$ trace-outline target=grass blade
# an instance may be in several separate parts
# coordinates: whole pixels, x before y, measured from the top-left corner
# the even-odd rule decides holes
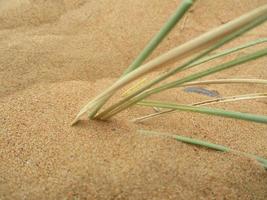
[[[157,136],[161,136],[173,138],[179,141],[186,143],[200,146],[208,148],[219,151],[225,152],[229,152],[230,150],[230,148],[220,145],[211,143],[206,141],[195,139],[191,139],[193,138],[183,136],[170,134],[166,133],[156,132],[155,131],[139,130],[140,133],[148,135]]]
[[[230,152],[248,157],[249,158],[256,159],[267,171],[267,159],[257,156],[256,155],[243,152],[237,151],[225,146],[212,143],[206,141],[183,136],[171,134],[158,132],[152,131],[143,130],[140,130],[138,131],[142,134],[154,136],[159,136],[172,138],[178,141],[193,145],[196,145],[202,147],[208,148],[214,150],[224,152]]]
[[[201,113],[205,114],[218,116],[243,120],[259,123],[262,123],[267,124],[267,116],[259,115],[254,114],[237,112],[214,108],[202,107],[187,105],[178,104],[174,103],[168,103],[157,101],[145,100],[140,102],[139,101],[138,105],[152,107],[164,108],[169,109],[184,111]]]
[[[263,98],[267,98],[267,93],[255,93],[253,94],[249,94],[241,95],[226,97],[219,98],[203,101],[192,104],[194,106],[204,105],[208,105],[220,103],[231,102],[243,100],[249,100]]]
[[[178,87],[182,87],[198,85],[203,85],[220,84],[267,84],[267,80],[263,79],[218,79],[214,80],[208,80],[200,81],[190,82],[180,85],[176,86]]]
[[[194,67],[198,65],[203,64],[210,61],[233,53],[250,47],[267,42],[267,38],[262,38],[251,41],[245,44],[232,48],[216,53],[213,55],[208,56],[193,63],[184,69],[185,70]]]
[[[156,48],[160,43],[168,34],[180,20],[188,10],[193,4],[194,3],[193,0],[183,0],[181,4],[175,12],[173,16],[170,17],[170,18],[164,25],[160,30],[151,40],[143,50],[133,62],[125,71],[123,75],[125,75],[139,67],[149,56]]]
[[[254,94],[250,94],[242,95],[227,97],[213,99],[195,103],[191,104],[193,106],[205,105],[209,105],[213,104],[229,102],[245,100],[249,100],[263,98],[267,98],[267,93],[256,93]],[[161,116],[165,114],[167,114],[177,111],[173,109],[171,109],[167,110],[161,111],[144,116],[137,118],[133,120],[132,121],[136,123],[145,121],[146,120]]]

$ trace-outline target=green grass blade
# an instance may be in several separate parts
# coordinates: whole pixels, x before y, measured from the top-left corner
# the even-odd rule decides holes
[[[249,100],[263,98],[267,98],[267,93],[256,93],[254,94],[238,95],[234,96],[218,98],[204,101],[199,102],[191,104],[192,106],[207,105],[216,104],[220,103],[238,101],[245,100]],[[132,121],[136,123],[140,122],[153,118],[161,116],[165,114],[171,113],[176,111],[178,110],[169,109],[167,110],[165,110],[154,113],[144,116],[137,118],[133,120]]]
[[[230,148],[224,146],[211,143],[206,141],[195,139],[194,139],[187,137],[178,135],[174,135],[170,134],[157,132],[153,131],[140,130],[141,133],[143,133],[151,135],[160,136],[171,137],[179,141],[190,144],[197,145],[219,151],[226,152],[230,151]]]
[[[134,70],[140,66],[149,56],[174,27],[180,20],[188,10],[193,4],[194,3],[193,0],[183,0],[181,4],[175,12],[173,16],[168,20],[160,30],[152,39],[138,56],[133,62],[125,71],[123,75],[124,75]]]
[[[262,164],[265,169],[267,170],[267,159],[259,157],[260,156],[254,156],[255,159]]]
[[[202,78],[221,71],[247,62],[258,59],[259,58],[267,55],[267,48],[265,48],[265,49],[257,51],[257,52],[249,54],[233,60],[211,68],[197,73],[193,74],[181,79],[174,81],[170,83],[165,84],[157,88],[153,89],[154,92],[158,92],[175,87],[176,87],[182,84]]]
[[[267,124],[267,116],[258,115],[254,114],[231,111],[221,109],[213,108],[192,106],[188,105],[184,105],[172,103],[168,103],[157,101],[153,101],[145,100],[143,101],[138,103],[138,105],[145,106],[162,108],[171,109],[177,110],[190,112],[194,112],[212,115],[236,119],[249,121],[258,123],[262,123]]]
[[[267,38],[261,38],[253,41],[251,41],[245,44],[232,48],[216,53],[213,55],[208,56],[201,59],[193,63],[184,69],[184,70],[195,67],[195,66],[208,62],[217,58],[218,58],[234,53],[247,48],[260,44],[267,42]]]
[[[138,131],[142,134],[154,136],[160,136],[172,138],[178,141],[193,145],[197,145],[198,146],[207,148],[218,151],[225,152],[230,152],[242,155],[247,157],[250,158],[256,159],[266,170],[267,168],[267,159],[257,156],[256,155],[243,152],[237,151],[225,146],[212,143],[206,141],[183,136],[172,134],[158,132],[145,130],[140,130]]]

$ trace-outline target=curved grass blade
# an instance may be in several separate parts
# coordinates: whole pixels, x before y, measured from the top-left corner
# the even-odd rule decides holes
[[[169,103],[165,102],[144,100],[144,101],[139,102],[138,105],[152,107],[164,108],[169,109],[184,111],[201,113],[205,114],[218,116],[243,120],[259,123],[267,124],[267,116],[239,112],[220,109],[214,108],[202,107],[178,104],[174,103]]]
[[[238,101],[245,100],[249,100],[263,98],[267,98],[267,93],[256,93],[254,94],[250,94],[242,95],[227,97],[213,99],[195,103],[191,104],[193,106],[205,105],[209,105],[221,103]],[[161,111],[144,116],[137,118],[133,120],[132,121],[136,123],[145,121],[146,120],[161,116],[165,114],[167,114],[177,111],[173,109],[171,109],[167,110]]]
[[[237,151],[225,146],[216,144],[209,142],[203,140],[195,139],[188,137],[177,135],[152,131],[143,130],[139,130],[140,133],[148,135],[157,136],[167,137],[172,138],[178,141],[193,145],[197,145],[198,146],[207,148],[218,151],[225,152],[230,152],[238,154],[251,158],[256,159],[267,171],[267,159],[257,156],[256,155],[243,152]]]

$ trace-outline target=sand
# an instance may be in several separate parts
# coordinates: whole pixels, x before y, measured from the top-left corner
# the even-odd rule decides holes
[[[237,150],[255,154],[267,158],[267,129],[265,125],[235,120],[181,112],[147,121],[141,124],[134,124],[129,120],[153,112],[150,108],[134,107],[123,112],[108,122],[82,120],[77,126],[71,127],[70,123],[81,107],[92,98],[116,80],[155,32],[159,29],[178,4],[178,0],[169,1],[155,0],[100,0],[96,1],[74,0],[0,0],[0,162],[0,199],[243,199],[267,199],[267,172],[255,160],[233,154],[217,152],[181,143],[167,138],[146,136],[139,133],[140,129],[168,132],[193,137],[228,146]],[[240,1],[222,0],[199,0],[186,17],[186,22],[178,25],[152,56],[153,57],[204,32],[267,2],[266,0],[244,0]],[[267,58],[263,58],[213,76],[212,78],[267,78],[266,62]],[[261,114],[267,114],[267,100],[257,100],[216,105],[216,107]],[[218,91],[223,96],[266,91],[266,86],[252,85],[217,86],[213,85],[205,88]],[[153,97],[155,99],[177,101],[187,104],[209,98],[199,94],[188,94],[179,89],[175,89]],[[267,36],[267,28],[265,24],[226,46],[232,46],[257,38]],[[226,59],[220,59],[211,64],[217,64]],[[258,46],[253,49],[260,49],[267,44]],[[253,52],[252,48],[243,52]],[[240,53],[233,56],[239,56],[244,53]]]

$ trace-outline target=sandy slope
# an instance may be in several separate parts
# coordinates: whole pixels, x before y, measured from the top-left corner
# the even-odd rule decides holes
[[[160,27],[180,1],[144,0],[100,0],[96,1],[74,0],[0,0],[0,166],[0,199],[152,199],[237,199],[267,199],[267,174],[257,162],[237,155],[224,154],[194,147],[167,139],[146,137],[138,133],[137,129],[150,129],[182,134],[226,145],[238,150],[253,153],[267,158],[267,128],[263,125],[200,115],[180,113],[149,121],[139,125],[132,124],[129,119],[152,111],[148,109],[133,108],[121,114],[108,123],[84,121],[74,128],[68,125],[81,106],[115,80],[142,48],[149,39]],[[224,23],[245,12],[267,2],[266,0],[219,1],[199,1],[187,16],[185,25],[179,24],[153,56],[157,55],[217,25]],[[234,77],[267,78],[266,59],[258,60],[215,76],[221,78],[227,76]],[[221,105],[221,107],[248,112],[267,114],[267,105],[265,99],[243,103]],[[266,86],[239,86],[210,86],[209,89],[217,90],[223,96],[248,92],[266,92]],[[175,90],[154,98],[175,100],[188,103],[207,98],[199,95],[188,95],[181,91]],[[267,37],[266,24],[240,38],[236,43],[259,37]]]

